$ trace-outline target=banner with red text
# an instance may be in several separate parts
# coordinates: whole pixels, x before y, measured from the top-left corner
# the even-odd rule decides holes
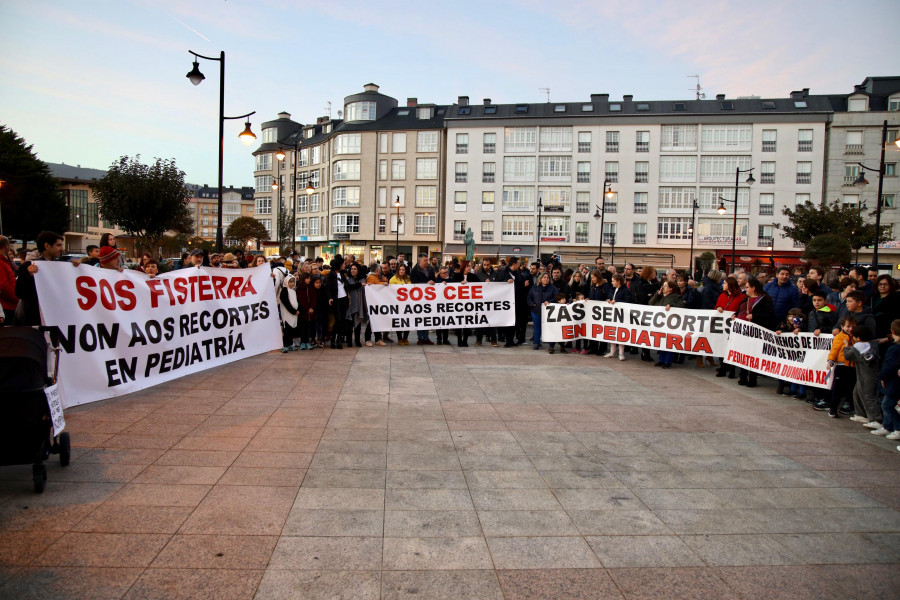
[[[39,262],[35,277],[43,322],[59,340],[60,350],[58,383],[64,407],[72,406],[134,392],[157,384],[281,347],[281,334],[270,267],[266,265],[250,269],[225,269],[205,267],[192,267],[160,275],[154,278],[133,270],[118,271],[61,262]]]
[[[827,368],[828,355],[833,338],[829,333],[816,336],[810,333],[786,333],[778,334],[746,321],[734,321],[724,362],[777,379],[810,386],[830,389],[833,382],[832,371]]]
[[[455,283],[391,285],[371,285],[364,287],[372,331],[379,332],[406,330],[421,330],[513,326],[515,322],[514,285],[509,283]]]
[[[607,302],[587,300],[565,304],[548,304],[543,307],[542,316],[541,342],[560,342],[581,339],[595,340],[638,347],[708,356],[725,356],[727,348],[729,327],[733,313],[710,310],[693,310],[622,303],[611,304]]]

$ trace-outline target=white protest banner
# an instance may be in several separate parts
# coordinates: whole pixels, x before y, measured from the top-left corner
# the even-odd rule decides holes
[[[810,333],[783,333],[779,335],[750,322],[735,320],[732,325],[725,362],[752,371],[782,380],[805,385],[830,389],[833,383],[831,373],[826,364],[833,337],[830,333],[816,336]]]
[[[733,313],[710,310],[694,310],[649,306],[626,303],[610,304],[604,301],[592,301],[588,300],[566,304],[547,304],[542,309],[541,342],[557,342],[585,339],[609,342],[660,350],[711,356],[724,356],[727,350],[729,326]]]
[[[53,437],[57,436],[65,429],[65,422],[62,405],[57,384],[45,388],[44,391],[47,399],[53,430]]]
[[[183,376],[281,347],[281,335],[270,268],[266,265],[250,269],[228,269],[192,267],[149,278],[146,274],[126,269],[122,272],[60,262],[40,262],[35,278],[44,325],[59,342],[60,350],[58,384],[64,408],[132,392]]]
[[[390,285],[371,285],[364,287],[372,331],[379,332],[405,330],[499,327],[515,325],[514,285],[509,283],[486,283],[454,283]]]

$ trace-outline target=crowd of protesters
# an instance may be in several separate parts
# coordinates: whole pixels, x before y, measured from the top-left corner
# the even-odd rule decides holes
[[[600,257],[592,264],[565,269],[556,256],[547,262],[524,263],[518,258],[472,262],[454,260],[441,264],[438,258],[421,255],[411,262],[404,254],[365,264],[352,255],[337,256],[327,262],[322,258],[250,256],[249,263],[241,251],[218,254],[197,249],[183,255],[181,267],[203,266],[239,269],[269,264],[276,291],[283,334],[283,353],[317,348],[370,347],[395,343],[389,332],[372,332],[363,288],[370,285],[426,284],[491,282],[513,284],[515,320],[513,326],[446,329],[430,330],[416,330],[416,345],[449,345],[452,332],[459,347],[487,344],[509,348],[530,343],[534,350],[542,350],[541,314],[544,305],[586,300],[735,313],[735,317],[777,333],[833,334],[828,364],[834,375],[832,390],[778,380],[775,393],[809,402],[813,408],[836,418],[843,414],[891,440],[900,440],[900,417],[896,408],[900,389],[900,297],[897,280],[874,269],[854,268],[847,271],[828,271],[814,265],[805,273],[782,267],[771,276],[738,269],[729,275],[718,270],[688,274],[671,268],[661,274],[652,266],[623,265],[620,271]],[[37,237],[37,248],[19,266],[11,259],[9,241],[0,235],[0,299],[5,323],[40,324],[40,316],[33,276],[42,260],[57,260],[62,253],[63,237],[44,231]],[[663,369],[685,364],[716,368],[715,376],[736,379],[739,386],[757,387],[758,373],[706,357],[659,350],[654,360],[650,349],[593,340],[547,344],[549,353],[597,355],[622,361],[632,355]],[[107,233],[81,262],[122,271],[124,262],[112,236]],[[135,267],[152,278],[159,272],[159,262],[146,252]],[[409,331],[396,331],[397,345],[410,345]],[[531,340],[527,340],[529,321],[533,326]]]

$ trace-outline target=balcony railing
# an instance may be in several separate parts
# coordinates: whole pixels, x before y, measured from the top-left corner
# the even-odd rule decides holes
[[[863,144],[848,144],[845,146],[845,150],[844,154],[853,155],[863,154]]]
[[[793,243],[793,247],[796,248],[804,248],[805,246],[806,245],[801,242],[799,242],[795,240]]]
[[[634,213],[637,214],[646,214],[647,212],[647,204],[645,203],[639,203],[634,205]]]
[[[453,236],[453,240],[456,241],[463,241],[465,237],[465,233],[454,232]]]
[[[635,151],[638,152],[649,152],[649,142],[636,142],[636,146]]]
[[[578,152],[581,153],[590,153],[591,151],[591,142],[578,142]]]
[[[495,174],[491,173],[492,174],[483,174],[483,175],[482,179],[483,183],[494,183],[495,181]]]
[[[456,144],[456,153],[459,154],[464,154],[468,153],[468,144]]]
[[[584,214],[589,213],[589,203],[581,202],[576,202],[576,213],[579,213]]]
[[[494,232],[492,231],[489,232],[483,231],[481,233],[481,240],[482,242],[493,241],[494,237]]]
[[[607,142],[606,145],[606,152],[610,152],[615,153],[619,152],[619,143],[617,142]]]
[[[761,204],[759,208],[759,215],[774,215],[774,206],[770,204],[764,204],[766,205]]]
[[[609,213],[617,213],[617,203],[615,202],[604,202],[604,212]]]
[[[762,173],[760,177],[760,183],[765,184],[775,184],[775,173]]]
[[[456,173],[455,176],[455,182],[458,183],[466,183],[467,181],[467,174]]]
[[[848,185],[854,185],[854,182],[858,179],[859,175],[857,174],[855,175],[845,175],[843,179],[843,185],[847,186]]]
[[[798,141],[798,152],[811,152],[813,149],[813,145],[812,141]]]
[[[775,141],[762,141],[762,152],[775,152],[777,144]]]
[[[646,244],[646,234],[642,233],[641,234],[637,233],[633,233],[633,243],[636,244]]]
[[[614,244],[616,239],[616,235],[613,233],[605,233],[602,235],[603,243],[606,244]]]
[[[580,233],[576,232],[575,241],[577,243],[588,243],[589,239],[589,237],[587,233]]]
[[[797,173],[796,180],[796,184],[811,184],[811,174],[807,173]]]
[[[492,143],[485,143],[483,146],[483,153],[487,154],[492,153],[496,153],[496,144]]]
[[[636,173],[635,176],[635,183],[647,183],[649,177],[647,173]]]
[[[774,242],[774,237],[768,237],[760,236],[758,240],[758,246],[765,248],[771,246],[773,246]]]
[[[607,172],[605,175],[606,180],[607,180],[611,183],[618,183],[618,172],[612,173]]]
[[[580,183],[589,183],[591,179],[590,177],[590,173],[578,173],[577,176],[577,182]]]

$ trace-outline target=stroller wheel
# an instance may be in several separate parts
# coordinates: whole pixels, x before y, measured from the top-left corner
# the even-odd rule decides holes
[[[59,457],[60,465],[64,467],[70,465],[71,451],[70,436],[68,432],[64,432],[59,435]]]
[[[33,465],[33,474],[34,488],[36,493],[44,493],[47,478],[45,465],[41,464]]]

